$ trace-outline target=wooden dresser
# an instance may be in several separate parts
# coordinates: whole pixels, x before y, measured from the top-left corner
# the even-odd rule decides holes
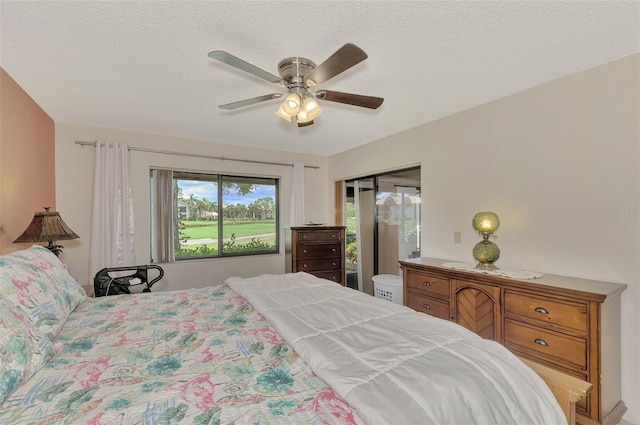
[[[589,382],[594,386],[591,395],[579,402],[576,408],[577,422],[583,424],[617,424],[627,408],[621,400],[621,335],[620,296],[627,285],[546,274],[537,279],[516,279],[444,267],[445,260],[426,258],[402,260],[405,305],[419,311],[461,324],[485,338],[496,340],[519,356],[545,365]]]
[[[316,276],[337,282],[344,285],[346,281],[345,270],[345,226],[298,226],[296,227],[285,227],[286,259],[286,272],[307,272]]]

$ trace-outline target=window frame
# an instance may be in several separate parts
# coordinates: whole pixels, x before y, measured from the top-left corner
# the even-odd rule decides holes
[[[211,182],[217,185],[216,209],[217,217],[217,254],[205,255],[183,256],[175,255],[177,251],[176,247],[182,246],[179,236],[179,228],[174,229],[173,251],[175,256],[174,262],[223,258],[244,257],[248,256],[280,254],[280,194],[281,178],[276,176],[236,174],[208,171],[198,171],[174,169],[169,169],[172,173],[172,181],[175,188],[175,193],[178,193],[178,181],[183,180]],[[273,214],[275,240],[273,249],[269,249],[250,251],[225,251],[224,232],[224,191],[225,183],[237,183],[240,182],[274,187],[274,201]],[[172,211],[172,222],[179,223],[182,219],[179,213],[177,196],[174,201],[175,211]],[[153,179],[152,174],[155,169],[168,169],[161,167],[150,167],[150,185]],[[152,220],[150,223],[152,235],[154,223]],[[153,215],[153,202],[150,202]],[[151,258],[152,263],[157,259]],[[150,255],[153,257],[153,248]]]

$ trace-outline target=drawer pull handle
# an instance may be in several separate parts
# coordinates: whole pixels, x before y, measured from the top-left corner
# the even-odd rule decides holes
[[[308,266],[305,264],[303,264],[303,268],[307,268]]]
[[[337,264],[334,262],[332,262],[332,266],[336,266]]]
[[[537,345],[545,346],[545,347],[549,345],[545,340],[540,338],[536,338],[534,341],[534,343],[539,344]]]
[[[429,304],[423,304],[423,308],[425,309],[429,309],[431,308]]]
[[[332,252],[336,252],[337,251],[334,247],[332,250]]]
[[[549,313],[547,309],[543,307],[536,307],[534,310],[535,312],[543,314],[548,315]]]
[[[308,236],[303,234],[302,237],[304,239],[308,238],[306,237]]]
[[[423,286],[427,286],[430,287],[432,285],[431,282],[427,281],[424,281],[423,284]]]
[[[309,252],[305,249],[304,248],[303,253],[307,254],[305,253],[307,253]]]

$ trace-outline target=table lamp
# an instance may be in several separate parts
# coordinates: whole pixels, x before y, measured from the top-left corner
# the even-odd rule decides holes
[[[490,237],[497,238],[493,233],[499,228],[500,222],[499,218],[495,212],[486,211],[476,213],[473,218],[472,223],[475,230],[482,235],[483,240],[477,243],[473,249],[473,256],[478,262],[475,268],[485,270],[496,270],[497,268],[493,263],[500,257],[500,250],[497,245],[489,240]]]
[[[58,212],[49,212],[50,207],[44,207],[45,212],[36,212],[31,222],[27,228],[13,243],[38,242],[48,242],[47,248],[57,256],[62,252],[63,246],[54,244],[53,241],[60,240],[69,240],[79,238],[66,224],[60,216]]]

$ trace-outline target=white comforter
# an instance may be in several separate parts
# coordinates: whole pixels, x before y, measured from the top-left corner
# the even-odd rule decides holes
[[[565,417],[548,388],[536,374],[498,343],[483,339],[459,325],[429,316],[304,273],[280,275],[264,275],[248,279],[231,278],[225,283],[252,304],[325,382],[356,409],[361,418],[369,424],[511,424],[566,424]]]

